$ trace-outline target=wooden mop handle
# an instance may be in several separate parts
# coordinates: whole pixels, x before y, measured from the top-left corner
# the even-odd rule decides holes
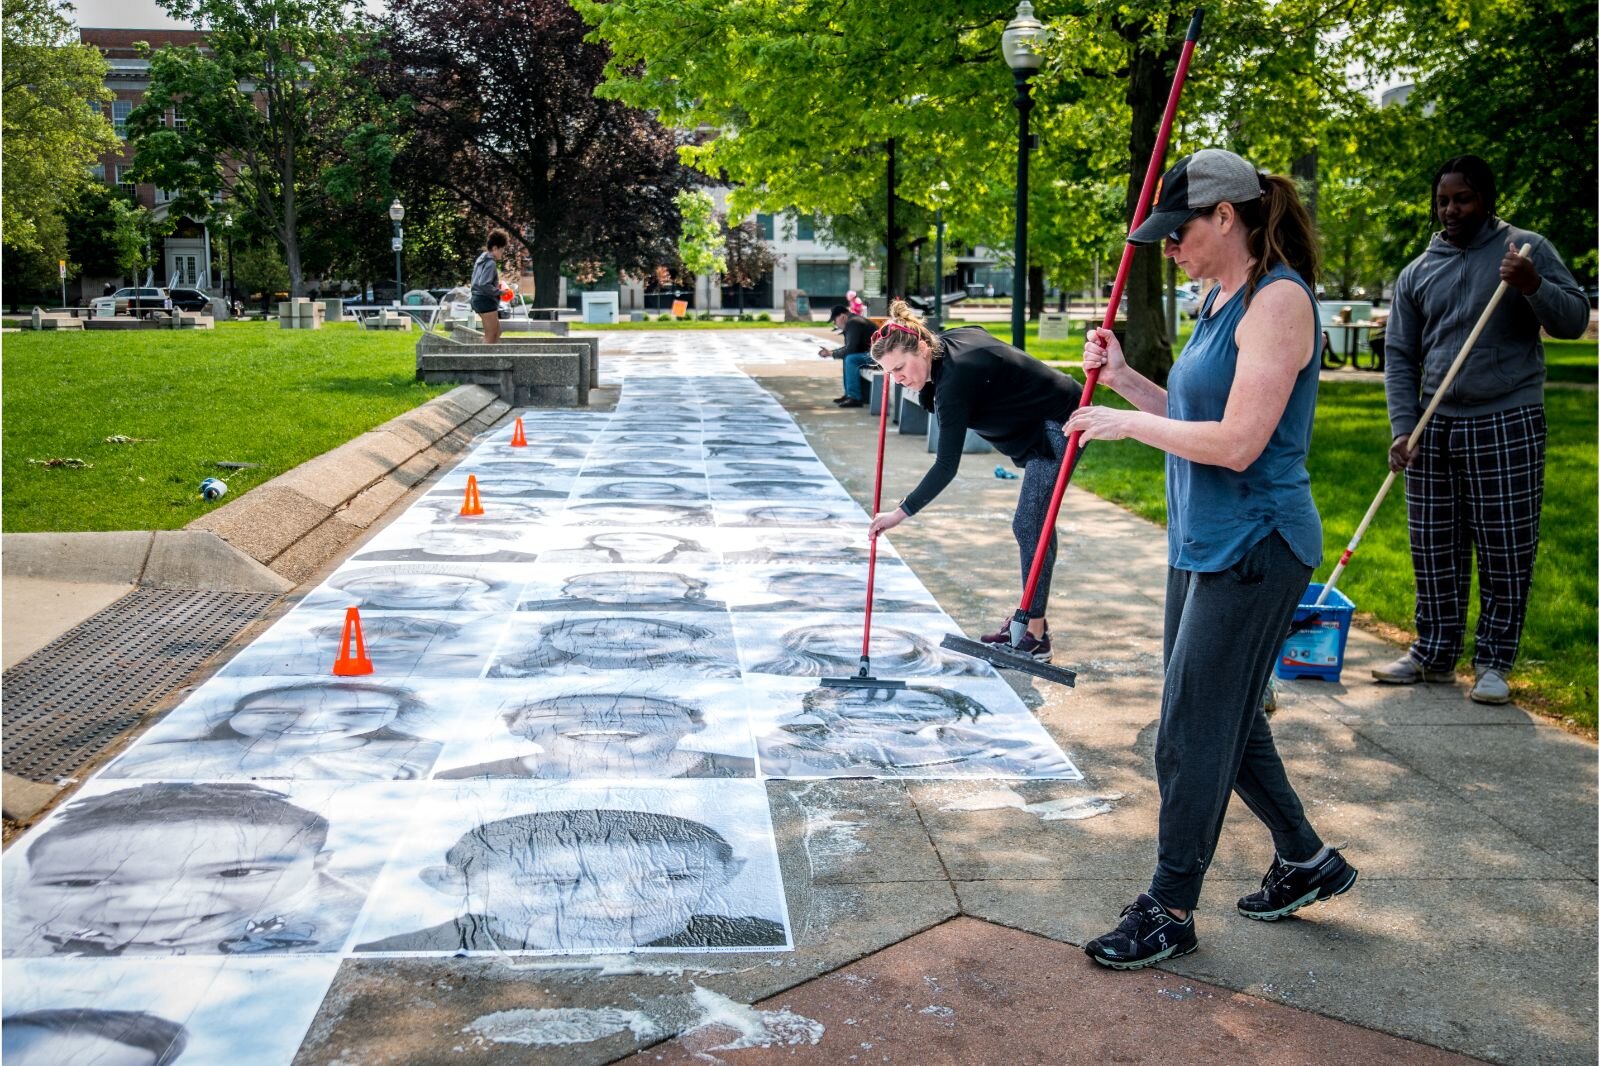
[[[1509,288],[1508,282],[1502,280],[1452,363],[1407,441],[1407,453],[1414,451],[1425,428],[1441,403],[1446,391],[1457,375],[1493,313]],[[1391,470],[1324,586],[1314,605],[1322,606],[1342,574],[1395,481],[1399,472]],[[1527,258],[1531,251],[1531,243],[1525,243],[1518,251],[1519,256]]]

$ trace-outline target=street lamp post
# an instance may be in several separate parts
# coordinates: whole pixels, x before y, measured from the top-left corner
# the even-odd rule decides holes
[[[223,222],[227,251],[227,285],[225,286],[228,302],[229,315],[233,315],[233,309],[236,298],[236,287],[232,249],[231,232],[233,225],[233,219],[230,215],[224,217]]]
[[[389,215],[393,224],[392,247],[395,255],[396,307],[401,305],[403,295],[402,268],[403,230],[401,224],[405,214],[405,208],[397,196],[389,206]]]
[[[1029,115],[1032,108],[1029,79],[1037,72],[1043,60],[1042,49],[1049,36],[1049,30],[1035,17],[1030,0],[1022,0],[1013,19],[1002,33],[1002,49],[1007,65],[1013,70],[1016,95],[1014,103],[1019,113],[1019,132],[1017,157],[1015,257],[1012,300],[1012,344],[1020,349],[1025,348],[1027,253],[1028,165],[1031,140],[1029,133]]]

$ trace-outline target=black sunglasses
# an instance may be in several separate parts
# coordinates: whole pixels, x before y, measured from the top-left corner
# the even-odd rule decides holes
[[[1176,229],[1170,232],[1165,239],[1171,244],[1177,245],[1182,243],[1182,232],[1191,222],[1214,213],[1217,205],[1212,205],[1199,210]]]

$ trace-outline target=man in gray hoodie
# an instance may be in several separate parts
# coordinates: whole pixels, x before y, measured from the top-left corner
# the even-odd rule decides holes
[[[1538,540],[1546,434],[1543,404],[1545,369],[1540,328],[1559,338],[1580,338],[1589,323],[1588,301],[1549,241],[1495,217],[1495,178],[1483,160],[1469,155],[1448,160],[1434,176],[1432,210],[1442,229],[1397,280],[1386,338],[1386,390],[1392,434],[1391,468],[1405,471],[1408,520],[1417,588],[1416,641],[1402,659],[1372,671],[1381,683],[1453,682],[1455,662],[1463,652],[1474,546],[1479,571],[1480,605],[1473,658],[1476,680],[1470,698],[1486,704],[1511,700],[1506,677],[1515,659],[1525,615]],[[1488,323],[1413,451],[1405,446],[1428,403],[1501,280],[1511,288]],[[1526,259],[1516,251],[1526,242],[1533,246]]]

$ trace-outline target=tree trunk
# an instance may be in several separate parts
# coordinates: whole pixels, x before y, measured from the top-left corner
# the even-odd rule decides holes
[[[886,268],[884,274],[885,296],[893,298],[904,293],[904,269],[899,247],[899,235],[896,224],[895,213],[896,189],[895,158],[895,140],[891,137],[887,143],[886,180]]]
[[[1129,46],[1129,78],[1126,96],[1131,111],[1130,166],[1126,200],[1128,218],[1132,219],[1152,151],[1181,45],[1181,36],[1175,35],[1180,24],[1171,14],[1167,18],[1166,48],[1158,52],[1143,46],[1150,33],[1143,17],[1118,23],[1118,30]],[[1157,384],[1164,385],[1172,363],[1172,349],[1166,330],[1162,302],[1162,246],[1150,245],[1136,249],[1125,289],[1128,311],[1123,347],[1128,364]]]
[[[1038,321],[1044,308],[1045,300],[1045,283],[1043,266],[1030,265],[1027,272],[1028,282],[1028,296],[1029,320]]]
[[[530,251],[534,281],[534,292],[531,297],[537,306],[556,307],[560,298],[560,257],[549,249],[542,247]]]
[[[283,177],[283,242],[290,283],[290,299],[303,296],[304,285],[298,236],[298,207],[295,195],[294,143],[292,137],[288,141]]]

